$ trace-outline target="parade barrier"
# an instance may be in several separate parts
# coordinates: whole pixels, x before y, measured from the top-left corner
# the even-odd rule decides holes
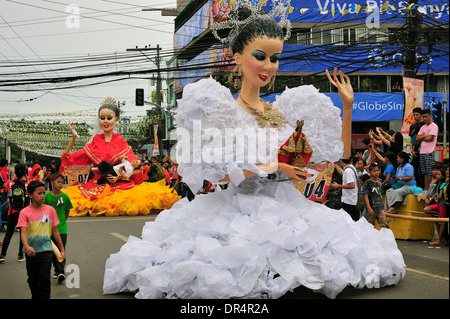
[[[394,214],[386,214],[389,223],[389,227],[392,231],[396,239],[415,240],[431,240],[434,238],[435,230],[434,222],[444,221],[448,222],[449,218],[433,218],[431,214],[425,213],[423,212],[426,205],[424,201],[418,201],[416,196],[411,194],[407,196],[406,205],[402,205],[398,213]],[[378,223],[375,228],[379,229]]]
[[[429,217],[425,217],[407,216],[399,215],[390,213],[386,213],[387,218],[388,217],[404,219],[411,220],[423,221],[442,222],[449,222],[449,218],[443,218]],[[419,213],[417,212],[416,212],[414,213]]]

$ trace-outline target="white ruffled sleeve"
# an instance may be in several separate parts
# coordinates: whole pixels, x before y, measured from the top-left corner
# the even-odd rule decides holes
[[[243,127],[242,115],[237,104],[229,90],[213,79],[209,78],[188,85],[184,88],[182,99],[178,100],[178,107],[176,116],[178,141],[171,154],[178,164],[178,172],[194,194],[202,187],[204,179],[216,184],[228,174],[232,183],[237,186],[245,179],[243,169],[262,175],[266,174],[253,163],[249,163],[246,158],[236,156],[236,149],[244,146],[235,137],[236,129]]]
[[[313,154],[310,161],[313,163],[318,163],[324,161],[334,162],[340,159],[344,150],[344,145],[342,139],[342,120],[340,116],[341,111],[338,107],[334,106],[330,98],[319,92],[313,85],[306,85],[293,88],[288,88],[280,95],[276,99],[274,103],[283,113],[289,122],[290,126],[296,128],[296,120],[304,120],[303,132],[304,132],[313,149]]]

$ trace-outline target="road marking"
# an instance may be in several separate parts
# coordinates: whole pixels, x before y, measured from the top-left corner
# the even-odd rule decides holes
[[[411,268],[405,267],[405,270],[408,271],[424,275],[440,279],[449,281],[449,277],[442,276],[426,272]]]
[[[136,220],[141,220],[154,221],[154,219],[158,216],[156,215],[147,216],[135,216],[122,218],[118,217],[110,217],[112,218],[104,217],[90,217],[83,219],[77,219],[83,217],[73,217],[68,219],[67,222],[73,223],[82,222],[94,222],[115,221],[123,221],[127,220],[128,221]]]
[[[449,263],[449,260],[442,259],[438,258],[431,257],[422,255],[418,255],[416,256],[420,257],[433,260],[436,261],[442,262]]]
[[[128,241],[128,237],[125,236],[118,233],[109,233],[113,236],[122,240],[126,242]]]

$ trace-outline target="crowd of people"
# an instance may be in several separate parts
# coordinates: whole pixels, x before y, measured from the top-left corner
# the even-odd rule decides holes
[[[0,183],[3,185],[0,189],[1,215],[1,222],[0,231],[6,231],[7,217],[9,206],[9,196],[11,192],[14,181],[17,177],[16,170],[16,166],[21,162],[16,161],[10,166],[7,159],[0,159]],[[50,176],[58,171],[58,167],[56,166],[56,162],[52,159],[50,167],[42,166],[39,163],[33,164],[29,162],[22,164],[24,168],[24,172],[23,176],[19,178],[24,182],[25,187],[33,181],[40,181],[44,183],[47,190],[52,191],[52,186],[50,180]]]
[[[171,160],[170,155],[159,159],[155,155],[150,158],[143,161],[143,166],[142,168],[144,176],[144,181],[151,182],[155,182],[164,179],[166,184],[182,198],[187,197],[189,201],[193,200],[196,195],[206,194],[227,188],[227,184],[220,185],[214,184],[209,181],[204,180],[202,188],[195,194],[190,189],[182,180],[182,176],[179,175],[177,170],[178,164]]]
[[[443,218],[447,218],[449,169],[448,158],[440,162],[435,162],[435,152],[438,134],[438,126],[432,121],[431,110],[417,107],[413,111],[414,124],[411,125],[409,134],[411,138],[411,153],[404,151],[403,135],[399,131],[389,130],[385,132],[380,126],[369,132],[369,137],[362,140],[366,151],[357,153],[352,159],[341,159],[335,170],[327,197],[326,205],[337,209],[342,208],[350,214],[354,220],[364,217],[373,224],[376,219],[380,227],[389,227],[385,213],[398,213],[402,205],[406,203],[410,194],[416,195],[419,201],[424,200],[426,205],[424,212]],[[440,221],[436,223],[437,237],[429,243],[433,246],[448,244],[448,238],[447,223]]]

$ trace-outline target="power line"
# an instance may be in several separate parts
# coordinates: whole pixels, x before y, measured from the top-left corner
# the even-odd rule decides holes
[[[117,67],[120,63],[131,68],[135,67],[138,69],[133,71],[122,70],[114,74],[111,72],[99,73],[92,75],[82,75],[78,77],[65,77],[64,79],[66,82],[99,77],[120,76],[126,74],[129,76],[143,74],[149,74],[158,72],[158,70],[145,68],[140,68],[132,63],[138,63],[143,60],[136,58],[136,60],[129,60],[128,65],[125,60],[115,62],[113,66]],[[204,70],[212,67],[198,62],[197,65],[187,64],[183,67],[178,68],[178,70],[172,70],[163,68],[159,71],[185,71]],[[338,52],[356,48],[356,44],[353,46],[337,45],[330,50],[328,47],[338,42],[316,46],[316,49],[323,48],[329,52],[340,53]],[[99,58],[100,59],[105,58],[104,63],[79,65],[78,69],[83,70],[87,70],[100,66],[107,66],[114,63],[108,62],[106,59],[112,59],[112,56],[106,57],[107,56]],[[315,57],[304,53],[300,53],[294,56],[290,56],[284,60],[289,59],[294,62],[285,62],[288,63],[293,63],[297,60],[308,59],[313,62]],[[389,43],[386,41],[378,41],[365,47],[361,46],[357,48],[362,52],[367,52],[371,49],[371,45],[384,45]],[[41,79],[34,79],[30,82],[26,81],[17,81],[16,85],[30,85],[30,83],[42,85],[46,82],[41,82]],[[161,52],[161,58],[166,57],[172,57],[176,50],[165,50]],[[77,67],[56,68],[55,71],[66,71],[76,69]],[[361,25],[361,22],[356,22],[352,25],[347,25],[353,19],[348,19],[346,28],[351,28],[354,26]],[[398,18],[395,16],[385,17],[381,23],[390,21]],[[211,43],[207,43],[199,47],[202,49],[208,49],[211,47]],[[310,37],[322,31],[312,31],[307,34]],[[77,62],[82,63],[83,61],[88,62],[87,58],[80,58]],[[55,66],[64,59],[54,60]],[[6,76],[13,76],[18,74],[10,73],[5,73]],[[313,27],[319,27],[322,21],[316,23]],[[13,83],[14,81],[7,80],[0,83]],[[294,52],[298,52],[302,50],[296,49],[291,50]],[[64,63],[77,63],[74,61],[67,61]],[[373,36],[369,36],[366,40],[370,40]],[[284,51],[285,55],[290,51]],[[328,30],[335,30],[335,28],[331,28]],[[117,58],[116,52],[114,58]],[[403,28],[399,28],[400,32]],[[218,66],[211,66],[216,68]],[[51,82],[55,83],[53,79]]]

